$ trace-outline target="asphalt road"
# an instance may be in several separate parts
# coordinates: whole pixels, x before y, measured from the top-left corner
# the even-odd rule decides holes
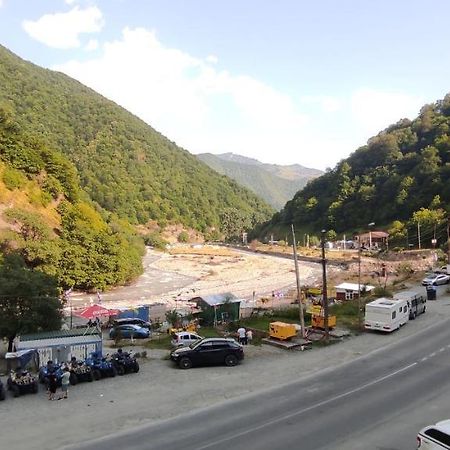
[[[424,426],[450,417],[450,321],[444,321],[435,326],[345,364],[325,371],[320,375],[262,392],[226,402],[194,413],[188,411],[176,418],[151,424],[122,433],[95,440],[72,448],[101,450],[105,449],[172,449],[195,450],[210,449],[257,450],[291,448],[306,450],[317,449],[368,450],[372,449],[399,450],[415,448],[417,431]],[[201,372],[192,370],[193,376],[201,376]]]

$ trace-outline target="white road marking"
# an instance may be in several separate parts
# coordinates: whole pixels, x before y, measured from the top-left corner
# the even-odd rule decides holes
[[[197,450],[203,450],[234,439],[259,430],[271,425],[281,422],[310,411],[314,409],[328,404],[341,399],[372,386],[394,376],[411,368],[419,363],[415,362],[389,374],[353,389],[303,409],[280,417],[266,422],[265,423],[243,431],[232,436],[226,437],[200,447],[197,447]]]

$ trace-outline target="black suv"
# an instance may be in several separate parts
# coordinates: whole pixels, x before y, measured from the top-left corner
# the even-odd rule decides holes
[[[113,321],[113,327],[115,327],[121,325],[138,325],[145,328],[149,328],[150,330],[151,324],[151,323],[139,318],[118,318]]]
[[[244,357],[243,347],[232,339],[220,338],[205,338],[186,347],[179,348],[171,352],[170,357],[181,369],[188,369],[194,366],[224,364],[227,366],[236,366]]]

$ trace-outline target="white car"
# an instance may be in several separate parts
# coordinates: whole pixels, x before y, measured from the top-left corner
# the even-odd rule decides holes
[[[429,450],[450,449],[450,420],[445,420],[432,425],[428,426],[422,429],[417,436],[417,449],[424,450]]]
[[[439,285],[448,284],[450,280],[450,276],[446,274],[442,274],[431,273],[426,276],[422,281],[422,285],[424,286],[435,285]]]
[[[182,332],[178,332],[173,334],[172,336],[171,345],[174,347],[188,346],[193,343],[203,339],[203,337],[195,333],[191,332],[184,331]]]

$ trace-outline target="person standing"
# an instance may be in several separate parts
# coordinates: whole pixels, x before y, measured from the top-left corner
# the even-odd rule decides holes
[[[55,396],[57,388],[57,379],[55,371],[51,371],[48,375],[48,400],[55,400]]]
[[[251,344],[252,342],[253,336],[252,329],[251,331],[250,329],[246,331],[246,342],[247,344]]]
[[[237,332],[240,344],[245,345],[246,343],[246,329],[243,327],[239,327],[241,328],[238,328]]]
[[[64,367],[63,374],[61,380],[61,384],[62,396],[59,398],[66,399],[68,398],[68,393],[70,381],[70,372],[68,367]]]

